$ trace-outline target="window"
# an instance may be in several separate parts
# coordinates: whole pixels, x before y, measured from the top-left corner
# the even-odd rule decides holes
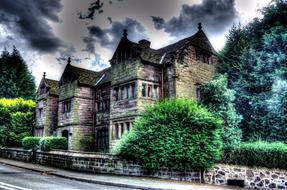
[[[122,136],[124,132],[124,123],[119,124],[121,125],[121,135],[119,136]]]
[[[142,96],[145,97],[146,97],[146,84],[144,82],[142,85]]]
[[[43,108],[39,108],[39,118],[42,118],[43,110]]]
[[[195,87],[196,85],[196,97],[199,102],[201,99],[201,88],[200,84],[196,84]]]
[[[119,139],[119,128],[118,124],[115,124],[115,130],[114,139]]]
[[[195,51],[196,55],[196,60],[200,61],[204,63],[211,64],[213,64],[212,56],[209,54],[199,50],[197,50]]]
[[[131,97],[134,98],[136,93],[135,87],[135,83],[132,83],[131,86]]]
[[[124,98],[124,87],[121,87],[120,94],[120,100],[123,100]]]
[[[126,92],[125,97],[127,100],[130,96],[130,85],[127,85],[126,88]]]
[[[115,101],[123,100],[133,98],[136,96],[136,91],[135,84],[134,82],[129,84],[123,85],[119,87],[114,88],[114,97]]]
[[[118,101],[119,100],[119,96],[118,92],[119,94],[119,90],[120,89],[116,88],[115,87],[114,92],[115,101]]]
[[[155,85],[153,87],[153,98],[156,99],[158,98],[158,87],[159,86]]]
[[[148,95],[147,93],[148,97],[152,97],[152,86],[150,85],[148,85]]]
[[[69,100],[65,100],[67,101],[63,101],[63,113],[67,113],[71,112],[71,102],[73,101]]]
[[[130,123],[128,122],[127,121],[126,126],[127,131],[130,131]]]

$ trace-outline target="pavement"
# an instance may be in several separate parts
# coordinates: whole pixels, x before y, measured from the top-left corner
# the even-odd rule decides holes
[[[0,158],[0,163],[3,165],[7,165],[29,170],[40,173],[43,175],[48,175],[84,182],[92,183],[102,185],[106,185],[133,189],[152,190],[213,190],[236,190],[234,189],[242,190],[243,188],[227,186],[220,186],[204,184],[186,182],[171,180],[141,177],[121,176],[116,175],[96,174],[77,172],[51,167],[36,164],[32,163],[28,163],[12,160]]]

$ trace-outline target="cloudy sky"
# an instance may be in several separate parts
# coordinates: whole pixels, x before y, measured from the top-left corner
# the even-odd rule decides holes
[[[259,9],[268,4],[272,0],[0,0],[0,48],[1,52],[5,48],[11,50],[14,44],[22,55],[36,79],[37,86],[44,72],[48,73],[46,77],[58,80],[66,64],[67,57],[71,56],[73,65],[94,70],[100,70],[105,67],[109,66],[109,61],[122,35],[122,29],[128,28],[129,39],[133,41],[138,41],[142,39],[147,39],[151,41],[151,47],[157,49],[191,35],[197,31],[197,23],[202,22],[204,31],[217,51],[223,47],[225,42],[225,37],[228,31],[233,24],[240,23],[244,25],[249,22],[255,17],[260,17]]]

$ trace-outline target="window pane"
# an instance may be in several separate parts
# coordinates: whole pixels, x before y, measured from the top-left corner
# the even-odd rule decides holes
[[[132,83],[131,86],[131,97],[134,98],[135,96],[135,92],[136,94],[135,89],[135,83]]]
[[[146,84],[144,82],[142,85],[142,96],[145,97],[146,97]]]
[[[152,89],[151,91],[152,87],[151,85],[148,85],[148,97],[152,97]]]
[[[154,85],[153,90],[153,98],[157,98],[158,96],[157,92],[158,94],[157,89],[158,88],[157,85]]]

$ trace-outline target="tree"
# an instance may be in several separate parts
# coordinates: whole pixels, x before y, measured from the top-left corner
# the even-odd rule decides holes
[[[220,153],[222,144],[220,136],[222,121],[218,118],[209,113],[207,109],[202,107],[192,100],[182,99],[174,99],[172,100],[166,100],[159,102],[152,106],[147,106],[144,112],[137,118],[131,131],[123,137],[117,147],[117,152],[126,159],[129,159],[137,161],[150,170],[155,170],[161,167],[167,167],[175,169],[183,169],[187,168],[202,169],[212,167],[214,163],[220,159]]]
[[[243,120],[240,126],[243,132],[243,138],[246,140],[262,139],[269,140],[282,140],[286,130],[286,125],[284,123],[284,115],[283,106],[273,106],[277,102],[283,102],[283,95],[277,96],[276,86],[277,80],[286,81],[287,77],[286,65],[287,57],[287,25],[286,21],[287,13],[287,4],[286,0],[274,0],[270,5],[262,9],[263,19],[256,19],[244,27],[233,27],[228,37],[226,45],[220,55],[220,65],[218,70],[222,73],[227,74],[228,80],[228,87],[236,91],[236,110],[243,116]]]
[[[239,124],[242,119],[241,115],[237,114],[235,107],[235,91],[227,88],[227,78],[223,75],[219,75],[212,80],[202,86],[202,96],[201,103],[208,108],[208,110],[216,116],[223,120],[223,131],[222,135],[223,145],[225,147],[235,146],[240,144],[241,140],[242,133],[240,127],[239,129]]]
[[[14,52],[10,53],[6,50],[3,51],[1,56],[0,59],[0,97],[5,98],[14,98],[21,97],[25,99],[34,99],[35,97],[35,89],[36,89],[34,77],[33,77],[26,64],[22,58],[18,50],[14,47],[13,51]]]

